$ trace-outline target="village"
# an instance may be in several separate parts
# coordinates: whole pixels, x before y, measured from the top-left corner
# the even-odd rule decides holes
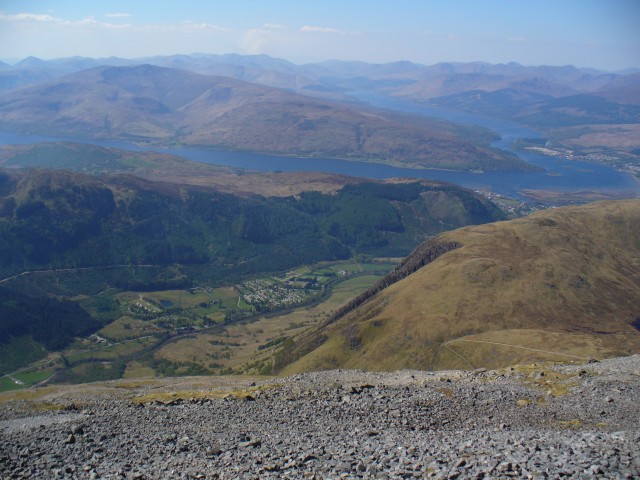
[[[557,157],[573,161],[581,161],[604,164],[611,166],[620,171],[627,172],[640,178],[640,164],[636,157],[634,162],[630,154],[625,154],[621,155],[616,152],[578,152],[563,148],[555,148],[535,146],[529,146],[524,149],[531,151],[547,156]],[[626,155],[627,158],[622,158]]]
[[[336,271],[325,269],[318,272],[301,273],[300,271],[294,271],[271,277],[252,280],[243,283],[236,287],[243,301],[252,306],[258,312],[270,312],[304,304],[323,295],[329,280],[338,276],[346,276],[347,272],[343,270]]]
[[[494,192],[482,190],[475,190],[475,193],[479,194],[490,200],[497,205],[511,217],[520,217],[528,215],[536,211],[549,208],[550,206],[540,202],[536,202],[513,199],[501,194]]]
[[[330,285],[351,277],[372,272],[380,273],[386,272],[394,264],[387,261],[367,264],[348,262],[324,263],[248,280],[233,286],[213,288],[209,287],[193,287],[187,290],[148,292],[122,292],[116,295],[125,318],[131,319],[124,323],[124,329],[128,330],[137,321],[149,322],[158,329],[180,333],[187,333],[200,330],[218,324],[227,324],[258,314],[271,313],[308,304],[320,299],[330,291]]]

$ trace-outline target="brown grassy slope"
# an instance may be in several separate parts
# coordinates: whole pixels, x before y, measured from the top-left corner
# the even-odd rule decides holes
[[[435,369],[458,367],[504,366],[537,356],[546,359],[605,356],[640,352],[640,333],[630,325],[640,314],[640,199],[616,202],[604,202],[540,212],[523,219],[465,228],[443,234],[437,240],[443,243],[458,243],[462,246],[442,255],[414,273],[381,291],[355,310],[318,330],[309,333],[280,358],[285,361],[307,354],[286,368],[285,373],[338,367],[383,370],[406,368]],[[547,355],[537,350],[562,354]]]

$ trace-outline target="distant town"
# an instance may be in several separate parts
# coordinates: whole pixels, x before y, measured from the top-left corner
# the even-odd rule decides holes
[[[550,208],[552,206],[541,202],[521,200],[517,200],[495,192],[480,190],[475,190],[475,193],[481,195],[490,200],[498,206],[510,216],[513,217],[519,217],[528,215],[536,211]]]
[[[626,172],[640,178],[640,161],[634,161],[627,159],[620,158],[620,155],[616,153],[595,152],[585,153],[578,153],[572,150],[556,148],[533,146],[529,146],[524,149],[535,152],[540,153],[546,156],[552,156],[574,161],[581,161],[605,164],[613,167],[620,171]]]

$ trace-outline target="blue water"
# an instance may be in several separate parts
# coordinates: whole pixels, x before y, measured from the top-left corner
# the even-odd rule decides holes
[[[455,174],[446,178],[442,176],[432,178],[449,181],[471,188],[488,190],[520,198],[519,192],[525,189],[563,191],[569,192],[590,191],[602,192],[624,198],[640,197],[640,182],[630,174],[618,171],[608,166],[587,162],[582,162],[516,150],[513,145],[516,140],[524,138],[531,139],[544,138],[540,132],[510,121],[462,112],[430,107],[413,102],[369,92],[351,92],[353,96],[360,100],[377,107],[429,117],[442,119],[461,124],[484,127],[499,134],[500,139],[492,143],[493,147],[508,151],[515,154],[526,162],[541,167],[546,171],[539,173],[511,173]]]
[[[376,106],[431,117],[441,118],[459,123],[486,127],[498,133],[502,137],[492,145],[514,153],[527,162],[545,168],[543,173],[511,173],[503,172],[471,173],[429,169],[409,169],[380,164],[324,158],[293,157],[189,147],[169,148],[149,146],[142,147],[130,143],[115,141],[79,140],[88,143],[136,151],[149,150],[176,155],[198,162],[228,166],[240,169],[271,172],[317,171],[380,179],[399,177],[424,178],[450,182],[477,190],[486,190],[521,199],[520,191],[527,189],[573,192],[586,191],[602,192],[622,198],[640,197],[640,183],[631,175],[606,166],[591,163],[565,160],[560,158],[516,151],[511,146],[517,138],[541,138],[540,133],[511,122],[475,115],[430,108],[414,103],[376,95],[355,92],[360,99]],[[0,132],[0,144],[21,144],[60,140],[79,141],[71,138],[56,138]]]

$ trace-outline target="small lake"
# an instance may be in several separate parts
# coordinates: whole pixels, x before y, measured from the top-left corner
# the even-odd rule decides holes
[[[359,98],[375,106],[427,116],[441,118],[459,123],[482,126],[497,132],[502,138],[492,146],[516,153],[523,160],[546,169],[541,173],[513,173],[503,172],[471,173],[429,169],[417,169],[403,168],[382,164],[334,159],[268,155],[264,154],[189,147],[167,148],[148,146],[142,147],[127,142],[47,137],[0,132],[0,144],[24,144],[60,140],[77,141],[135,151],[149,150],[176,155],[198,162],[228,166],[240,169],[268,172],[279,171],[285,172],[308,171],[324,172],[379,179],[398,177],[423,178],[450,182],[476,190],[486,190],[521,199],[520,191],[527,189],[574,192],[585,191],[601,192],[627,198],[640,197],[640,183],[633,176],[603,165],[569,160],[513,150],[512,145],[517,138],[540,138],[540,133],[511,122],[468,114],[429,108],[413,103],[371,94],[356,94]]]

